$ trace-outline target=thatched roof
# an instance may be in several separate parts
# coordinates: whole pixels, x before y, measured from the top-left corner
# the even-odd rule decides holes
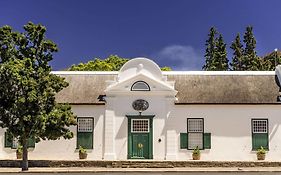
[[[264,75],[260,74],[255,75],[251,74],[242,75],[228,74],[224,75],[184,74],[167,74],[168,81],[175,81],[175,89],[178,91],[176,104],[277,104],[277,97],[279,94],[279,88],[275,81],[275,74],[268,74]],[[103,95],[106,87],[106,81],[110,80],[114,80],[117,75],[116,73],[112,74],[77,74],[59,75],[66,78],[70,85],[59,93],[56,97],[57,102],[62,103],[67,102],[71,104],[105,104],[97,99],[99,95]]]
[[[178,92],[177,96],[178,100],[176,103],[181,104],[195,104],[193,103],[202,104],[262,104],[277,103],[277,97],[279,94],[279,88],[276,83],[274,75],[169,75],[168,80],[175,80],[175,88]]]
[[[87,75],[75,74],[70,74],[68,75],[61,75],[59,76],[65,77],[66,82],[69,82],[69,86],[57,94],[56,99],[58,103],[82,104],[104,104],[104,102],[100,102],[97,98],[100,96],[98,95],[103,95],[106,87],[106,81],[110,80],[114,80],[114,79],[116,75],[112,75],[104,74],[106,75],[98,74],[91,74]]]

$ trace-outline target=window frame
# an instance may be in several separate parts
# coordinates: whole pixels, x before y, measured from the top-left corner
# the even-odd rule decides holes
[[[149,128],[150,124],[150,120],[148,119],[131,119],[131,133],[149,133],[150,131],[150,126]],[[133,124],[134,121],[147,121],[148,123],[147,128],[148,126],[147,131],[134,131]]]
[[[201,133],[202,135],[202,148],[198,148],[201,150],[204,150],[204,135],[205,131],[204,128],[205,130],[204,125],[204,118],[187,118],[187,135],[188,137],[187,142],[188,142],[187,146],[187,150],[194,150],[194,148],[189,148],[189,140],[190,136],[189,138],[189,133]],[[188,124],[189,120],[195,120],[193,119],[198,119],[202,120],[202,123],[203,127],[202,132],[189,132],[189,128]]]
[[[151,90],[149,85],[147,85],[149,84],[144,81],[136,81],[136,83],[135,81],[131,87],[131,91],[150,91]],[[149,88],[147,89],[133,89],[134,87],[137,83],[143,83]]]
[[[269,122],[268,118],[252,118],[251,121],[251,131],[252,147],[252,151],[257,151],[256,147],[255,149],[253,143],[254,134],[267,134],[267,148],[264,149],[269,150]],[[266,133],[254,133],[253,122],[256,120],[265,120],[267,125],[266,127],[267,127],[266,129]]]
[[[78,145],[78,133],[92,133],[92,144],[91,148],[86,148],[82,147],[85,149],[94,149],[94,124],[95,118],[90,116],[83,116],[79,117],[78,115],[77,119],[76,134],[76,147],[78,150],[80,145]],[[92,119],[92,132],[79,132],[79,122],[78,120],[80,119]]]
[[[4,133],[4,148],[17,149],[19,145],[18,140],[19,139],[14,138],[11,134],[10,136],[6,130]],[[36,143],[35,138],[31,139],[29,138],[27,141],[27,145],[28,149],[31,148],[35,148]],[[10,143],[9,144],[7,143],[9,139],[11,139]],[[8,138],[9,137],[10,137],[12,138]]]

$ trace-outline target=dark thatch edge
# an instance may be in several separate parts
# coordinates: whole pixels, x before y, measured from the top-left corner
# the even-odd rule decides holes
[[[281,105],[281,103],[275,102],[277,103],[175,103],[175,105]]]
[[[101,105],[105,105],[105,103],[69,103],[69,105],[96,105],[100,106]]]
[[[281,102],[277,102],[275,103],[173,103],[176,105],[281,105]],[[94,105],[101,106],[99,105],[104,105],[107,103],[69,103],[69,105]],[[63,104],[65,103],[61,103],[59,104]]]

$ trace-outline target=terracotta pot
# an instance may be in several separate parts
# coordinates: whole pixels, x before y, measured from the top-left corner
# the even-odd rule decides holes
[[[265,155],[267,154],[257,154],[257,160],[265,160]]]
[[[17,151],[16,154],[17,159],[22,159],[22,153],[21,153]]]
[[[87,157],[87,153],[83,153],[79,152],[79,159],[86,159]]]
[[[193,160],[200,160],[200,154],[192,154]]]

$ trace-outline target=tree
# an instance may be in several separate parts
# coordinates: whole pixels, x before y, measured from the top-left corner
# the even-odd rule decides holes
[[[37,143],[41,140],[51,139],[52,140],[63,138],[68,139],[72,138],[73,134],[68,127],[76,124],[76,117],[72,112],[70,106],[66,104],[57,104],[55,100],[55,95],[69,84],[63,80],[65,79],[51,73],[51,68],[49,63],[53,58],[52,53],[58,51],[56,44],[45,38],[46,28],[40,24],[36,25],[30,22],[24,26],[24,33],[13,32],[11,27],[7,26],[0,28],[0,126],[7,129],[7,132],[14,138],[18,139],[19,144],[23,146],[23,151],[22,170],[28,170],[28,157],[27,142],[30,138],[35,139]]]
[[[93,60],[89,61],[86,63],[80,63],[77,65],[73,65],[67,70],[74,71],[118,71],[129,59],[119,57],[116,55],[110,55],[109,57],[103,60],[98,58],[96,58]]]
[[[262,70],[267,71],[274,71],[277,65],[281,64],[281,52],[276,50],[277,51],[272,52],[269,54],[261,58],[262,68]]]
[[[246,29],[246,31],[244,35],[244,39],[243,41],[245,44],[245,49],[243,50],[242,69],[245,70],[251,70],[251,71],[255,70],[259,70],[261,67],[261,63],[259,58],[257,55],[255,50],[256,46],[256,42],[255,38],[253,34],[253,27],[251,26],[247,26]]]
[[[230,64],[232,68],[232,70],[236,71],[240,71],[243,70],[242,64],[243,56],[243,45],[241,43],[240,34],[238,33],[236,37],[234,43],[233,41],[230,47],[233,51],[232,63],[230,63]]]
[[[205,44],[206,48],[205,55],[204,54],[205,59],[205,63],[202,68],[204,70],[209,71],[207,70],[212,70],[212,63],[214,59],[215,55],[216,40],[216,36],[218,32],[216,31],[215,27],[211,27],[208,35],[209,38],[207,39]]]
[[[216,45],[214,59],[212,63],[212,70],[221,71],[227,71],[229,69],[227,56],[226,45],[221,34],[220,33],[219,37],[216,42]]]
[[[121,68],[129,59],[125,58],[122,58],[116,55],[110,55],[109,57],[103,60],[98,58],[96,58],[93,60],[89,61],[86,63],[80,63],[77,65],[73,65],[69,68],[66,70],[73,71],[119,71]],[[171,71],[171,68],[169,67],[164,67],[160,69],[163,71]]]
[[[205,43],[206,48],[205,59],[205,64],[202,68],[203,70],[210,71],[224,71],[229,69],[227,56],[226,45],[223,39],[223,36],[217,32],[217,30],[213,27],[211,27],[210,32],[208,35],[209,38],[206,41],[206,45]],[[218,33],[220,35],[217,37]]]
[[[165,67],[161,67],[161,70],[164,71],[172,71],[171,67],[163,66]]]

